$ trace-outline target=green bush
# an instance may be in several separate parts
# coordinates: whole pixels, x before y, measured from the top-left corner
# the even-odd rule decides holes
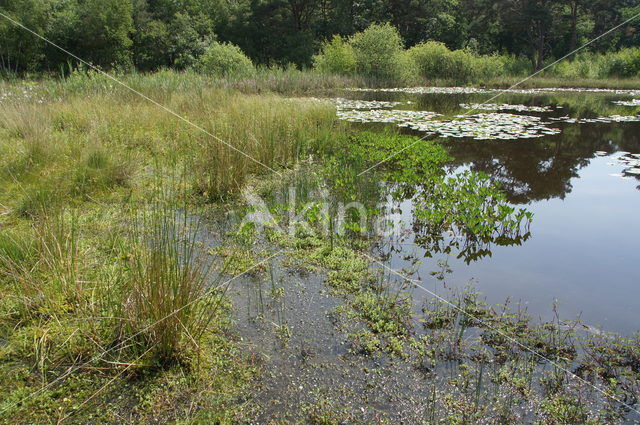
[[[606,77],[636,77],[640,75],[640,48],[635,47],[633,48],[623,49],[617,52],[604,55],[604,67],[607,73]]]
[[[334,36],[330,42],[323,43],[322,49],[319,55],[314,56],[314,68],[321,72],[344,75],[349,75],[354,74],[356,67],[356,61],[353,47],[340,36]]]
[[[504,55],[500,57],[504,62],[504,75],[509,76],[526,76],[531,74],[533,70],[531,62],[528,58],[524,57],[510,56]]]
[[[621,78],[636,77],[640,76],[640,48],[627,48],[616,52],[604,54],[584,53],[577,55],[572,61],[562,61],[549,70],[549,74],[564,78]]]
[[[426,79],[443,78],[445,73],[442,68],[446,61],[448,56],[451,52],[443,43],[432,41],[421,43],[409,49],[409,54],[413,57],[420,75]]]
[[[430,80],[438,79],[454,81],[458,83],[465,83],[495,77],[504,73],[507,65],[513,59],[497,55],[477,55],[468,49],[451,51],[441,42],[430,41],[413,46],[408,52],[415,62],[420,76],[425,79]]]
[[[417,85],[421,83],[420,73],[416,62],[406,49],[398,55],[396,60],[398,68],[397,75],[397,82],[402,84],[409,85]]]
[[[469,49],[451,51],[444,43],[432,41],[421,43],[408,50],[404,50],[403,41],[397,30],[389,24],[374,24],[362,32],[356,34],[347,41],[338,36],[323,45],[321,53],[314,57],[315,68],[321,73],[347,75],[354,74],[386,84],[419,84],[425,81],[442,80],[460,84],[477,82],[505,75],[523,75],[529,72],[531,66],[525,59],[501,55],[479,55]]]
[[[252,62],[243,52],[240,48],[232,44],[220,43],[215,42],[211,45],[202,56],[199,61],[198,69],[202,72],[211,76],[226,77],[244,77],[253,75],[255,72],[255,68]]]
[[[349,41],[350,44],[353,48],[357,73],[366,77],[378,79],[386,82],[395,83],[402,82],[402,62],[407,62],[401,57],[404,51],[403,46],[403,41],[397,30],[391,24],[374,24],[365,30],[352,36]]]

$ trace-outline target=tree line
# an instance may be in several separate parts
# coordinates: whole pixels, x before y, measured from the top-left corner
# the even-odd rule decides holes
[[[151,71],[162,68],[186,69],[194,65],[213,42],[227,42],[238,45],[256,65],[309,67],[323,43],[337,35],[348,37],[378,23],[389,23],[396,28],[408,48],[426,41],[440,41],[452,50],[466,49],[479,54],[508,54],[527,59],[537,70],[549,59],[560,57],[640,12],[640,0],[0,0],[0,11],[63,48],[100,67]],[[70,58],[58,49],[30,34],[0,16],[0,66],[4,71],[19,72],[59,71],[69,68]],[[589,46],[590,51],[604,53],[640,45],[639,18]]]

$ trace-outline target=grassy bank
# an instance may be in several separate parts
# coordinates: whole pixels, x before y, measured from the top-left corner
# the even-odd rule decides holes
[[[245,411],[240,398],[254,373],[253,365],[235,346],[225,295],[226,262],[196,243],[198,206],[235,198],[249,177],[281,172],[341,130],[333,109],[325,105],[288,99],[269,94],[243,94],[236,89],[245,83],[206,82],[196,74],[168,72],[149,76],[127,75],[126,83],[186,118],[187,123],[98,74],[76,74],[64,81],[47,80],[34,84],[3,84],[4,99],[0,105],[0,172],[3,182],[0,198],[0,290],[3,300],[0,313],[0,423],[94,423],[217,422],[241,421]],[[259,90],[243,87],[247,91],[275,91],[286,77],[271,75]],[[230,149],[227,142],[245,153]]]

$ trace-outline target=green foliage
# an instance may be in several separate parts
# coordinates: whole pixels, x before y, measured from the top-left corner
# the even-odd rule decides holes
[[[137,23],[137,29],[133,36],[134,43],[133,52],[133,61],[136,67],[141,70],[152,70],[171,65],[168,55],[170,38],[169,30],[164,22],[156,20],[150,20]]]
[[[409,329],[410,305],[405,301],[394,295],[389,293],[367,290],[363,290],[356,295],[352,301],[353,308],[359,312],[360,316],[367,324],[373,333],[396,337],[406,335]]]
[[[416,45],[410,49],[409,53],[416,63],[420,76],[429,81],[442,80],[460,83],[476,82],[500,76],[507,72],[511,75],[522,73],[521,66],[515,59],[509,57],[493,55],[478,55],[468,50],[459,50],[451,51],[442,43],[430,41]]]
[[[213,43],[199,59],[198,69],[205,74],[218,77],[247,77],[252,75],[256,71],[250,59],[244,54],[240,48],[234,45],[226,43]]]
[[[458,228],[463,234],[484,240],[495,239],[499,241],[503,238],[518,237],[523,226],[526,230],[533,214],[523,209],[517,211],[507,204],[507,200],[497,184],[491,181],[490,177],[484,174],[467,171],[450,177],[440,177],[434,180],[434,186],[427,190],[437,193],[439,196],[425,196],[418,199],[415,209],[416,218],[427,222],[428,232],[438,234],[453,227]]]
[[[429,140],[420,140],[415,137],[403,135],[387,135],[368,132],[345,136],[335,153],[336,159],[341,163],[350,164],[355,168],[364,168],[385,160],[384,169],[391,174],[390,178],[397,181],[414,182],[419,181],[421,177],[442,171],[440,166],[450,158],[446,150],[440,145]],[[391,155],[397,152],[402,152],[402,155]]]
[[[171,36],[169,40],[167,51],[169,61],[168,65],[178,69],[185,69],[195,65],[199,57],[204,54],[214,36],[205,29],[209,24],[208,20],[204,19],[200,16],[190,16],[187,14],[177,12],[173,18],[167,26],[168,32]]]
[[[356,67],[356,72],[366,77],[394,83],[401,82],[403,72],[402,69],[403,40],[397,30],[391,24],[374,24],[362,32],[354,35],[349,39],[349,43],[353,48]]]
[[[443,43],[431,41],[419,44],[413,47],[409,50],[409,54],[412,56],[416,63],[421,76],[427,79],[431,79],[440,78],[444,75],[448,76],[450,71],[447,68],[445,61],[451,52]]]
[[[98,66],[107,67],[114,65],[126,66],[130,64],[130,48],[132,44],[129,34],[133,31],[131,0],[86,0],[78,3],[79,28],[77,33],[79,48],[83,53],[84,59]]]
[[[533,214],[523,209],[517,210],[508,203],[499,186],[483,173],[467,172],[445,177],[442,167],[449,157],[446,150],[439,144],[409,136],[394,135],[388,136],[371,133],[362,133],[344,138],[340,147],[333,152],[334,156],[328,163],[325,173],[332,183],[334,192],[349,197],[349,191],[359,191],[357,174],[375,165],[375,178],[387,182],[391,188],[390,195],[399,201],[411,198],[414,205],[416,222],[414,228],[418,242],[436,248],[444,232],[450,231],[462,237],[461,255],[468,261],[486,254],[486,244],[493,243],[504,245],[519,243],[529,237],[529,225]]]
[[[330,73],[345,75],[352,75],[356,69],[356,61],[353,47],[340,36],[336,34],[331,41],[323,43],[322,49],[319,55],[314,56],[314,66],[319,72]]]
[[[0,16],[0,72],[8,74],[24,71],[36,71],[40,68],[43,57],[43,50],[44,42],[6,19]],[[37,33],[43,33],[46,27],[49,9],[49,2],[38,0],[15,1],[11,0],[1,0],[0,5],[0,11],[7,15],[12,19],[31,29]]]
[[[603,54],[585,53],[579,55],[572,60],[560,62],[550,69],[547,73],[553,75],[565,78],[627,78],[640,76],[640,48],[635,47],[619,50],[621,51]]]
[[[596,1],[577,0],[570,2],[543,0],[492,2],[481,0],[475,5],[453,0],[393,2],[382,0],[355,3],[338,0],[283,1],[279,0],[243,1],[204,0],[0,0],[0,10],[65,49],[103,68],[127,68],[133,64],[138,70],[147,71],[163,68],[186,69],[194,65],[212,42],[218,40],[239,46],[254,63],[264,66],[294,66],[305,68],[313,65],[323,72],[351,75],[355,66],[357,72],[370,79],[378,79],[387,84],[412,84],[416,81],[410,59],[398,57],[403,64],[393,65],[399,45],[415,46],[425,42],[440,42],[453,52],[467,49],[486,63],[473,63],[473,71],[461,69],[458,62],[469,65],[470,58],[458,52],[453,57],[456,75],[447,74],[452,82],[483,81],[496,73],[495,69],[507,58],[517,57],[516,63],[508,64],[506,70],[518,75],[533,67],[538,69],[553,58],[558,58],[637,13],[638,7],[626,0]],[[6,76],[29,72],[64,72],[79,65],[65,53],[3,18],[0,22],[0,67]],[[637,23],[631,22],[623,29],[593,45],[595,53],[613,52],[638,45]],[[612,59],[609,76],[637,75],[627,66],[635,59],[621,55]],[[338,37],[352,38],[363,54],[351,53],[344,43],[337,42]],[[368,32],[369,44],[358,31]],[[506,55],[497,61],[493,55]]]

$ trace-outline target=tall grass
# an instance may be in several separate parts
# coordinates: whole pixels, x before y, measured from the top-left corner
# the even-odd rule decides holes
[[[1,285],[13,296],[24,324],[47,328],[51,317],[58,323],[70,323],[71,318],[85,320],[88,327],[74,334],[110,347],[136,334],[136,339],[113,351],[120,353],[135,347],[138,354],[152,348],[157,361],[166,362],[179,357],[186,347],[197,347],[216,313],[220,295],[207,293],[214,282],[207,273],[208,267],[195,244],[197,231],[184,208],[172,201],[196,202],[226,199],[238,193],[250,175],[271,172],[256,161],[276,170],[284,169],[309,152],[328,143],[342,127],[332,106],[319,102],[291,99],[271,94],[242,94],[230,86],[271,79],[266,85],[277,87],[297,78],[300,87],[334,81],[332,77],[281,69],[278,74],[256,73],[255,79],[215,80],[190,72],[181,73],[165,71],[155,75],[126,75],[126,83],[166,105],[169,109],[247,154],[242,155],[209,135],[96,73],[75,73],[63,81],[43,81],[23,97],[13,96],[0,103],[0,173],[5,183],[0,195],[0,204],[12,230],[0,238]],[[188,170],[179,192],[158,199],[156,187],[175,185],[171,172],[176,167]],[[130,201],[154,199],[141,215],[131,218],[125,210]],[[137,224],[129,232],[120,231],[123,221]],[[21,85],[2,87],[22,94]],[[45,311],[48,319],[42,322],[35,321]],[[110,319],[96,322],[97,317]]]
[[[57,208],[44,208],[28,228],[4,233],[0,237],[0,286],[15,296],[16,311],[23,326],[47,329],[58,328],[57,323],[73,323],[76,319],[93,325],[74,329],[74,333],[111,349],[109,357],[125,358],[152,350],[155,361],[162,364],[173,362],[190,350],[198,350],[200,343],[212,320],[218,315],[224,293],[215,289],[218,282],[210,271],[215,258],[207,257],[203,249],[197,245],[198,225],[184,207],[180,208],[166,197],[159,197],[128,220],[132,223],[126,233],[120,232],[111,243],[113,250],[109,255],[89,247],[96,242],[89,235],[90,231],[79,222],[78,212]],[[59,352],[68,351],[63,342]],[[106,240],[108,235],[100,234],[100,240]],[[69,356],[64,360],[74,362]],[[113,262],[115,267],[103,261]]]
[[[197,349],[203,335],[207,330],[212,319],[218,314],[222,293],[215,290],[217,282],[212,275],[211,261],[197,244],[199,226],[197,220],[190,216],[188,210],[178,210],[163,198],[157,200],[135,220],[134,229],[131,233],[130,242],[133,251],[128,260],[130,275],[120,292],[124,331],[123,336],[135,335],[143,353],[152,347],[156,357],[161,362],[174,361],[182,352],[185,344]]]
[[[30,215],[39,203],[48,202],[50,193],[59,192],[64,199],[82,197],[88,199],[104,193],[116,193],[121,188],[130,189],[151,176],[156,163],[187,164],[192,171],[192,188],[209,199],[227,198],[242,187],[248,175],[286,167],[303,155],[308,144],[320,145],[341,128],[332,107],[323,103],[283,98],[272,94],[246,95],[229,88],[212,87],[217,83],[192,73],[165,72],[150,76],[130,75],[125,82],[161,103],[196,126],[180,120],[158,107],[95,73],[72,75],[66,82],[56,81],[43,82],[40,92],[47,100],[41,103],[26,99],[22,102],[8,102],[1,105],[0,132],[9,140],[3,147],[7,154],[0,164],[0,173],[16,183],[9,191],[7,202],[24,215]],[[293,78],[310,79],[299,85],[324,84],[300,71],[281,70],[281,74],[258,74],[255,78],[272,79],[267,85],[277,88]],[[226,79],[224,84],[243,86],[248,92],[255,79],[240,79],[235,82]],[[242,155],[227,145],[232,145],[247,155]],[[331,81],[332,77],[323,76],[321,81]],[[214,137],[195,127],[202,127]]]
[[[0,240],[0,279],[12,287],[15,293],[19,294],[21,317],[25,320],[44,314],[56,315],[62,309],[72,306],[76,307],[85,302],[83,281],[79,277],[81,267],[79,241],[75,217],[65,210],[57,209],[48,211],[42,210],[39,215],[26,230],[7,232]]]
[[[243,71],[226,73],[225,75],[208,75],[192,69],[180,71],[166,69],[151,73],[111,73],[121,84],[102,74],[89,70],[77,70],[62,78],[43,78],[25,86],[19,82],[0,82],[0,101],[4,93],[9,101],[14,99],[20,102],[26,100],[23,91],[27,86],[32,101],[56,99],[67,99],[72,96],[85,96],[111,94],[117,94],[121,99],[130,100],[140,97],[124,86],[129,87],[148,96],[161,103],[168,101],[174,94],[199,93],[212,89],[233,90],[248,94],[274,93],[287,95],[296,94],[308,94],[337,88],[366,86],[367,82],[363,77],[320,72],[316,70],[301,70],[294,67],[273,67],[259,67],[249,74]]]
[[[211,199],[228,197],[240,189],[249,175],[259,173],[271,173],[262,164],[277,170],[299,159],[306,151],[308,146],[326,144],[342,125],[337,121],[332,107],[322,103],[291,99],[284,100],[279,98],[267,96],[231,96],[225,109],[212,112],[209,126],[217,135],[249,156],[244,155],[220,145],[218,141],[205,136],[198,136],[199,152],[194,164],[196,188]]]

